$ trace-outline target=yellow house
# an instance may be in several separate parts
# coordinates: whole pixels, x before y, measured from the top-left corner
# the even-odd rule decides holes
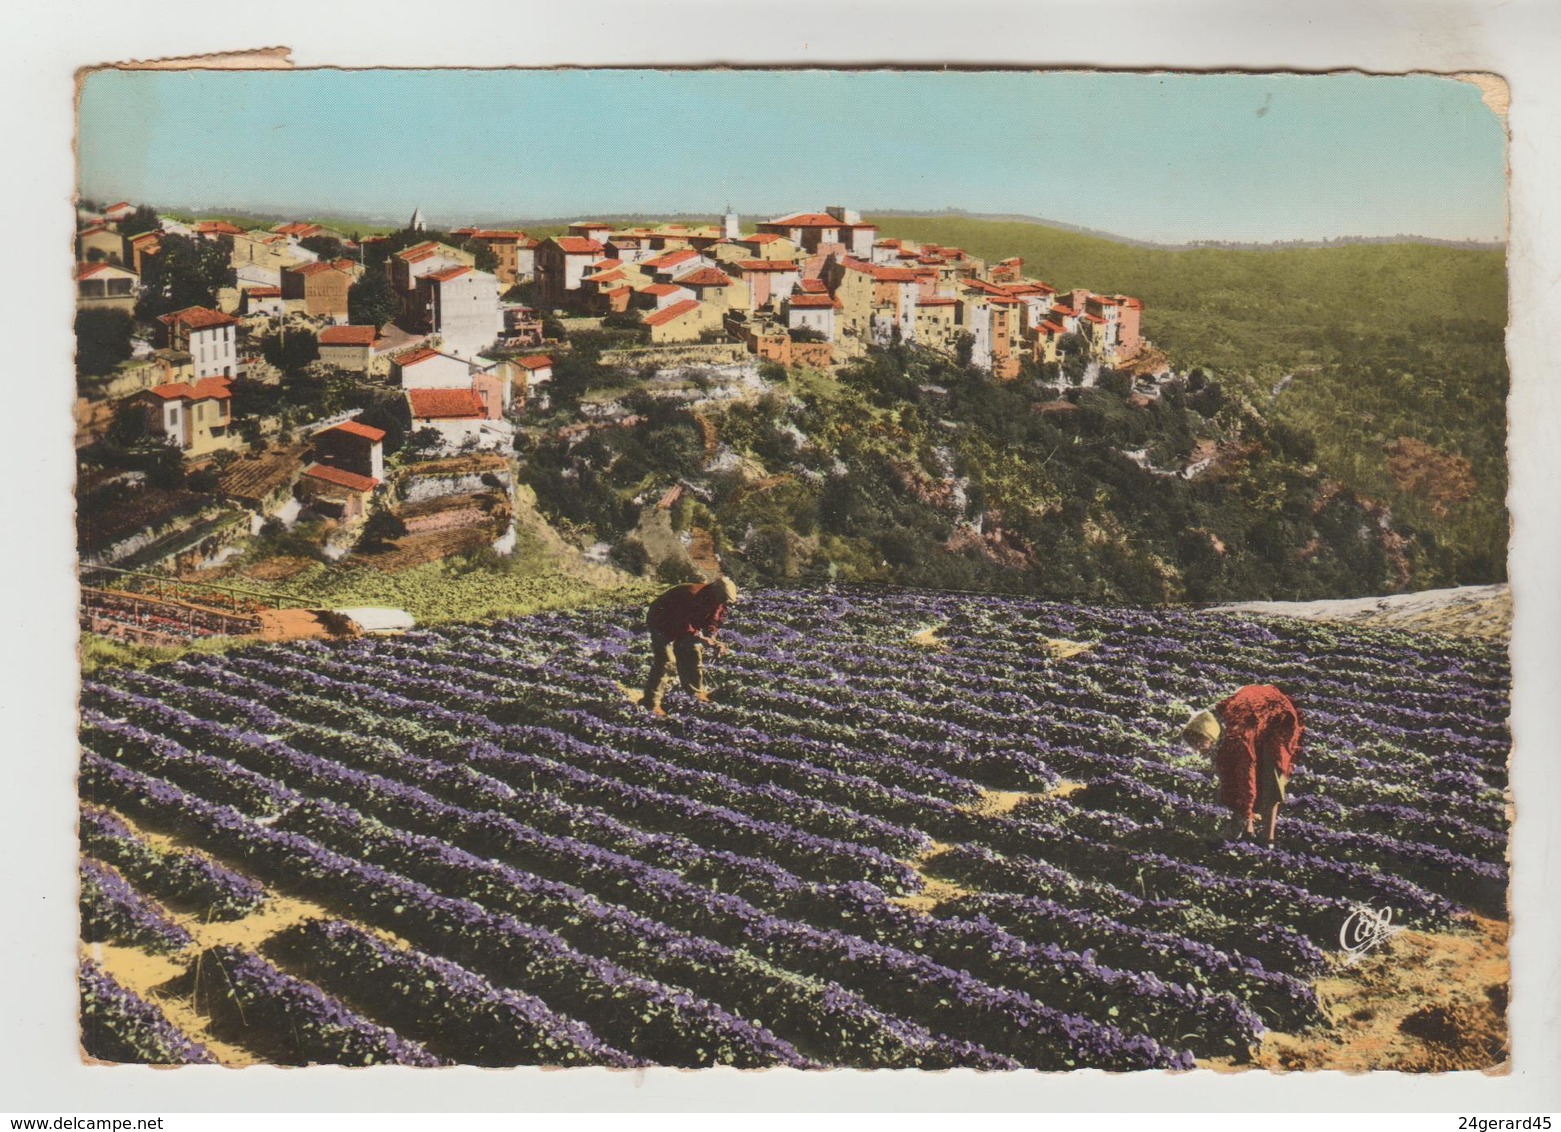
[[[672,280],[674,285],[688,289],[703,303],[711,305],[723,310],[751,310],[749,283],[741,278],[734,278],[717,267],[700,268]]]
[[[180,382],[156,386],[141,394],[150,429],[164,437],[188,456],[200,456],[220,449],[234,447],[239,439],[232,432],[230,381],[222,378],[205,378],[192,383]]]
[[[797,258],[801,250],[798,244],[777,233],[759,233],[734,242],[745,250],[744,259],[777,260],[793,260]]]
[[[644,325],[650,329],[651,343],[659,345],[692,342],[697,340],[705,333],[719,330],[722,324],[723,307],[688,299],[673,304],[644,318]]]
[[[102,261],[117,265],[125,262],[126,256],[125,240],[120,234],[104,225],[98,224],[82,230],[78,234],[78,262],[93,262]]]

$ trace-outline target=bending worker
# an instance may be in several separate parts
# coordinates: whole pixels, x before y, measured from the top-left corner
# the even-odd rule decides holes
[[[737,599],[737,587],[725,577],[708,584],[685,584],[669,589],[652,602],[648,609],[647,622],[651,640],[652,662],[641,705],[656,715],[666,715],[661,703],[669,668],[675,664],[681,687],[700,702],[709,701],[703,679],[702,648],[711,647],[720,655],[726,651],[725,645],[715,639],[728,605]]]
[[[1278,813],[1305,731],[1298,711],[1288,696],[1269,684],[1245,686],[1212,709],[1196,713],[1183,730],[1183,741],[1203,755],[1213,752],[1213,768],[1218,779],[1220,801],[1231,810],[1231,817],[1220,832],[1225,841],[1253,835],[1256,816],[1262,816],[1264,844],[1273,847]]]

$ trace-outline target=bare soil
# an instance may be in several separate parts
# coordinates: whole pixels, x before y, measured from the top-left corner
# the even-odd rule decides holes
[[[1355,1073],[1380,1070],[1420,1073],[1473,1070],[1496,1073],[1508,1072],[1507,1009],[1510,974],[1506,923],[1470,914],[1445,933],[1406,931],[1397,934],[1352,966],[1341,964],[1314,984],[1330,1027],[1306,1034],[1269,1033],[1265,1036],[1253,1062],[1258,1067],[1281,1071],[1326,1069]]]

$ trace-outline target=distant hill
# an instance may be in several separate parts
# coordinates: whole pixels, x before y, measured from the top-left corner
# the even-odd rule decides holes
[[[1136,295],[1145,302],[1144,333],[1167,351],[1176,370],[1207,367],[1277,419],[1315,438],[1319,469],[1360,493],[1389,504],[1398,518],[1432,533],[1443,547],[1489,567],[1460,574],[1458,580],[1498,581],[1504,574],[1506,535],[1505,401],[1509,382],[1504,347],[1508,292],[1504,249],[1469,249],[1426,243],[1343,243],[1317,248],[1171,250],[1145,247],[1028,220],[988,220],[954,215],[910,216],[879,214],[871,218],[890,236],[956,246],[986,260],[1021,256],[1026,274],[1057,286]],[[1389,445],[1408,436],[1469,465],[1475,488],[1469,499],[1449,505],[1428,497],[1428,478],[1389,463]]]
[[[1408,234],[1389,236],[1347,236],[1316,240],[1279,240],[1266,242],[1201,240],[1173,244],[1140,239],[1116,233],[1025,214],[997,214],[975,213],[949,207],[931,218],[926,212],[888,209],[873,211],[874,222],[881,224],[892,218],[909,217],[925,219],[943,217],[998,222],[1034,224],[1141,248],[1169,251],[1181,251],[1203,248],[1226,250],[1269,250],[1334,247],[1358,244],[1390,244],[1413,243],[1478,250],[1500,250],[1505,246],[1499,242],[1451,240]]]

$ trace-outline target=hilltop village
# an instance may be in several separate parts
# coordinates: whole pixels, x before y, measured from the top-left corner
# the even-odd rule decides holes
[[[348,557],[388,571],[506,543],[511,531],[519,449],[542,438],[576,443],[590,432],[636,420],[620,397],[572,398],[562,416],[550,396],[555,368],[586,356],[666,392],[695,383],[712,397],[741,400],[771,388],[779,369],[828,374],[880,347],[901,345],[931,352],[1000,383],[1028,378],[1078,390],[1107,372],[1134,372],[1143,396],[1168,369],[1143,336],[1142,304],[1131,296],[1058,289],[1027,274],[1019,258],[989,264],[959,249],[894,239],[846,208],[791,214],[745,227],[733,213],[709,225],[616,226],[583,220],[549,236],[475,227],[432,231],[419,211],[400,232],[361,237],[302,220],[249,229],[226,220],[180,220],[119,201],[83,211],[77,236],[79,528],[82,561],[98,583],[145,570],[219,579],[223,566],[269,540],[284,563]],[[664,503],[681,489],[664,482],[651,486]]]

